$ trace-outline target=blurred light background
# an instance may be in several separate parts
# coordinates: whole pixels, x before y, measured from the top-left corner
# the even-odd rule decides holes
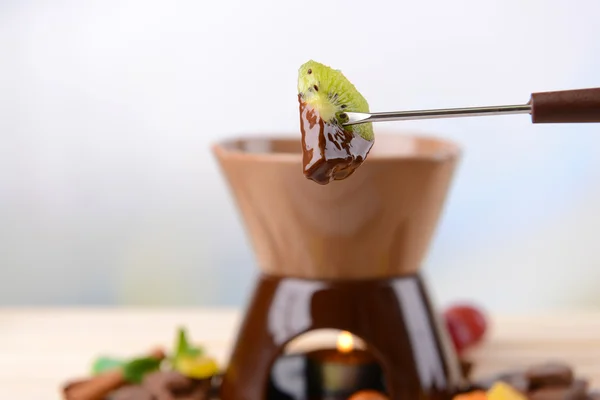
[[[0,2],[0,305],[241,305],[246,301],[256,273],[253,256],[227,187],[208,148],[213,141],[241,133],[281,132],[299,135],[296,90],[297,67],[311,58],[342,69],[377,110],[525,103],[531,92],[600,86],[600,4],[597,0],[379,1],[169,1],[136,0],[108,1],[5,1]],[[596,125],[532,125],[527,116],[517,116],[382,124],[377,129],[416,130],[459,141],[465,152],[441,223],[426,263],[426,272],[438,303],[474,298],[493,311],[514,312],[571,308],[600,308],[600,127]]]

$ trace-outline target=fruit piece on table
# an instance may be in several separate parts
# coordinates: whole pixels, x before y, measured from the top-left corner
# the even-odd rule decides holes
[[[469,393],[464,393],[454,396],[453,400],[487,400],[487,395],[485,391],[479,390],[475,390],[477,391],[467,392]]]
[[[219,369],[215,360],[209,357],[202,356],[200,357],[182,357],[176,361],[173,368],[182,374],[188,377],[198,379],[208,378],[218,373]]]
[[[460,354],[463,350],[480,342],[484,337],[487,327],[487,322],[484,313],[474,306],[465,304],[457,304],[446,309],[443,314],[447,330],[448,330],[456,350]]]
[[[303,162],[305,176],[320,184],[326,184],[334,180],[344,179],[351,175],[365,160],[373,144],[374,138],[372,124],[368,123],[348,126],[341,125],[348,119],[346,112],[369,112],[368,103],[355,87],[341,72],[323,64],[311,60],[302,65],[298,72],[298,98],[300,105],[300,120],[302,136]]]
[[[526,396],[504,382],[498,382],[492,386],[492,387],[487,393],[487,400],[527,400]]]
[[[179,328],[178,337],[175,353],[171,361],[174,369],[187,377],[198,379],[208,378],[218,373],[219,369],[216,361],[212,358],[204,354],[203,348],[197,346],[193,346],[189,343],[186,332],[183,328]]]
[[[466,393],[464,393],[454,396],[453,400],[527,400],[526,396],[505,382],[496,382],[487,392],[482,390],[477,390]]]

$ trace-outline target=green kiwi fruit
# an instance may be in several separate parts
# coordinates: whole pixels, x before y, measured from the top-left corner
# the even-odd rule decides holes
[[[342,125],[347,119],[346,112],[369,112],[369,106],[366,100],[349,80],[340,71],[315,61],[311,60],[302,65],[299,69],[298,78],[298,92],[302,101],[315,109],[323,120],[332,124]],[[371,122],[343,127],[345,130],[357,135],[368,141],[375,140]]]

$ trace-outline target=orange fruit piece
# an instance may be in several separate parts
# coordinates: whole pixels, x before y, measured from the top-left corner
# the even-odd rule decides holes
[[[470,392],[461,394],[460,394],[454,397],[453,400],[487,400],[487,393],[484,391],[478,390]]]
[[[492,387],[487,393],[487,398],[490,400],[527,400],[526,396],[511,386],[503,382],[496,382]]]

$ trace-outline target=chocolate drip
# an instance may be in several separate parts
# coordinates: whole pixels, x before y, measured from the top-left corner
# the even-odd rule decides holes
[[[324,185],[334,180],[342,180],[351,175],[365,160],[374,142],[368,141],[337,124],[324,121],[313,107],[305,103],[299,94],[300,122],[302,136],[303,164],[304,175],[317,183]]]

